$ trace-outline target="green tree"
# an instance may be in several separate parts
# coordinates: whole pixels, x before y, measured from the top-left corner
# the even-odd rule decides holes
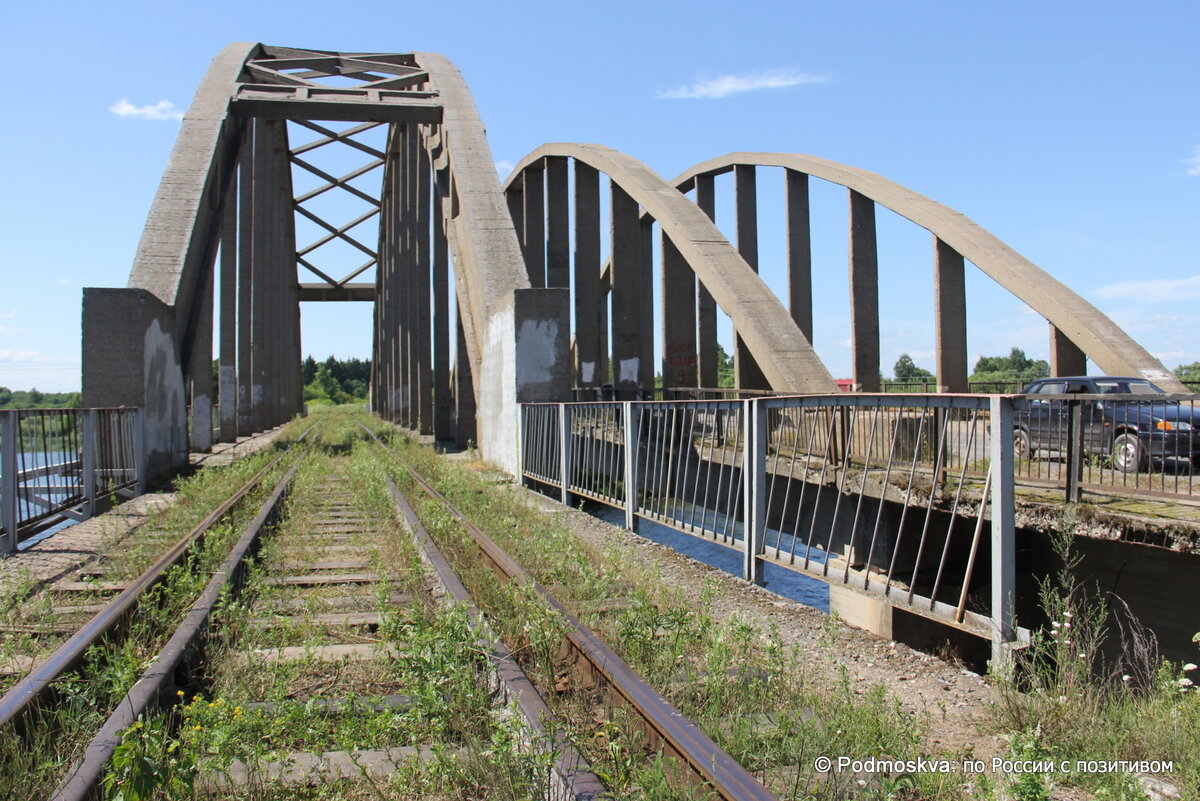
[[[932,380],[936,377],[929,371],[916,365],[909,354],[903,352],[896,362],[893,369],[896,382],[915,382]]]
[[[717,342],[717,383],[718,387],[735,387],[734,363],[733,356],[725,351],[721,344]]]
[[[312,384],[315,379],[317,368],[317,362],[311,354],[302,362],[302,383],[306,385]]]
[[[1049,376],[1049,364],[1044,360],[1033,360],[1027,357],[1023,350],[1014,346],[1008,356],[981,356],[976,363],[974,370],[970,377],[971,382],[1019,382],[1026,383],[1035,379]]]
[[[1174,372],[1176,376],[1180,381],[1195,382],[1200,382],[1200,361],[1187,364],[1182,364],[1175,368]]]

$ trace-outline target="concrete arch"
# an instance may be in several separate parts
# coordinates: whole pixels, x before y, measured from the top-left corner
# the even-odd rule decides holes
[[[671,182],[679,191],[689,191],[698,177],[729,172],[739,165],[780,167],[811,175],[852,190],[923,227],[1039,313],[1106,372],[1115,375],[1148,376],[1168,392],[1189,392],[1161,363],[1093,305],[961,213],[872,172],[809,155],[780,153],[737,152],[702,162],[681,173]]]
[[[144,230],[126,290],[84,290],[84,397],[94,406],[141,405],[161,395],[172,402],[147,425],[154,469],[184,462],[189,443],[187,409],[191,405],[191,447],[205,451],[211,444],[213,339],[219,338],[220,439],[261,430],[290,418],[302,408],[299,301],[373,301],[376,306],[372,401],[397,401],[386,409],[396,420],[425,432],[477,443],[489,459],[515,470],[518,401],[559,400],[568,388],[557,367],[569,362],[564,290],[531,289],[479,115],[461,74],[446,58],[432,53],[345,53],[236,42],[215,56],[185,116]],[[303,257],[335,237],[366,253],[370,259],[339,281]],[[348,222],[330,221],[300,204],[331,189],[344,189],[377,209]],[[340,176],[325,172],[305,154],[335,142],[369,154],[364,166]],[[329,234],[297,250],[295,221],[298,213]],[[380,220],[378,244],[355,241],[349,230],[375,213]],[[298,196],[292,189],[292,169],[303,169],[326,183]],[[350,181],[383,166],[378,194],[350,185]],[[387,125],[383,149],[352,141],[354,135]],[[288,127],[316,131],[320,138],[291,147]],[[448,436],[445,415],[433,420],[452,396],[458,423]],[[451,315],[447,287],[451,263],[457,286],[457,315]],[[323,279],[321,284],[300,284],[296,274],[299,265]],[[458,334],[458,364],[450,368],[450,339]],[[374,266],[375,282],[349,282]],[[350,87],[326,79],[359,81]]]
[[[801,393],[825,393],[837,391],[835,381],[779,300],[700,209],[639,160],[605,146],[594,144],[555,143],[543,145],[522,159],[504,185],[507,189],[520,174],[549,158],[568,157],[604,173],[642,207],[644,214],[657,221],[678,251],[731,319],[774,391]]]

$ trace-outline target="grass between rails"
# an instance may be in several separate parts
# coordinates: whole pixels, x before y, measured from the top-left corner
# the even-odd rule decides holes
[[[50,691],[50,699],[19,722],[20,733],[12,725],[0,731],[0,783],[10,800],[43,799],[52,791],[69,765],[77,758],[114,705],[127,693],[150,659],[165,642],[260,501],[269,492],[273,479],[268,475],[262,487],[250,494],[228,518],[212,528],[203,541],[143,596],[129,619],[88,651],[82,665],[64,675]],[[276,454],[264,451],[225,468],[208,469],[178,483],[178,502],[142,526],[160,535],[143,541],[136,535],[106,543],[105,580],[126,580],[137,576]],[[42,592],[25,601],[22,595],[10,595],[2,609],[6,621],[50,621],[54,604],[48,593]],[[45,657],[66,638],[6,639],[2,647],[10,651]],[[86,593],[67,602],[78,605],[106,603],[112,596]],[[286,432],[280,439],[280,446],[294,435],[298,430]]]
[[[132,766],[154,763],[171,769],[146,778],[147,797],[180,798],[204,797],[206,784],[242,765],[266,766],[296,752],[358,751],[410,745],[433,746],[433,758],[405,763],[392,776],[373,776],[364,768],[355,781],[318,781],[315,786],[298,788],[263,780],[237,790],[239,799],[310,798],[515,799],[541,796],[549,757],[531,755],[512,710],[494,707],[490,693],[484,655],[462,607],[437,604],[428,591],[426,576],[410,539],[393,521],[391,501],[377,447],[357,441],[356,427],[325,427],[320,442],[323,453],[307,460],[297,475],[285,519],[265,544],[243,594],[223,606],[208,653],[209,668],[203,686],[183,697],[174,720],[163,715],[128,736],[125,746],[133,758],[114,765],[109,796],[127,798],[139,779]],[[311,619],[334,606],[346,610],[347,588],[288,590],[268,580],[302,572],[330,555],[311,538],[322,495],[335,491],[329,478],[343,477],[335,490],[353,499],[354,515],[374,522],[362,536],[352,534],[344,546],[381,579],[378,584],[351,599],[352,608],[379,613],[382,624],[375,630],[338,630]],[[338,640],[389,646],[400,655],[355,663],[322,661],[315,656],[245,665],[245,653],[289,646],[321,646]],[[168,731],[178,722],[178,736],[155,737],[150,731]],[[272,616],[272,612],[286,607],[297,614]],[[386,705],[395,696],[404,696],[403,705]],[[327,710],[331,701],[342,707],[335,715]]]

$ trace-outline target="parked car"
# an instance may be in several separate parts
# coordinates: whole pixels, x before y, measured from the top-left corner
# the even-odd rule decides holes
[[[1014,414],[1014,448],[1017,459],[1033,458],[1038,451],[1066,452],[1071,404],[1063,396],[1084,394],[1113,396],[1100,399],[1084,399],[1081,404],[1081,440],[1084,452],[1107,457],[1114,468],[1126,473],[1146,469],[1151,458],[1177,458],[1190,460],[1193,466],[1200,468],[1200,413],[1191,402],[1155,398],[1166,393],[1145,378],[1097,376],[1074,376],[1039,379],[1029,384],[1023,392],[1030,398],[1027,407]]]

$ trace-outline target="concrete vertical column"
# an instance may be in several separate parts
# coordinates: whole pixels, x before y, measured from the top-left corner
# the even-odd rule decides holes
[[[607,342],[601,337],[606,317],[606,303],[600,287],[601,264],[599,174],[595,168],[577,160],[574,164],[575,234],[574,274],[575,348],[576,361],[574,382],[577,387],[599,387],[608,380],[604,370]]]
[[[755,165],[735,165],[735,207],[737,246],[739,253],[756,274],[758,269],[757,193]],[[735,329],[734,334],[734,353],[735,385],[742,389],[770,389],[770,384]]]
[[[787,252],[788,274],[788,303],[790,315],[811,345],[813,335],[811,227],[809,189],[809,175],[789,169],[785,171],[786,183]]]
[[[392,166],[391,151],[395,125],[389,125],[385,149],[385,160],[380,197],[378,261],[375,273],[375,297],[372,306],[372,357],[370,379],[370,407],[372,411],[386,419],[383,379],[385,364],[382,332],[387,294],[386,277],[390,261],[388,250],[390,246],[390,177]]]
[[[466,344],[466,339],[461,317],[462,312],[460,308],[456,326],[456,359],[457,363],[455,373],[456,431],[455,431],[458,446],[465,447],[477,441],[476,417],[476,407],[471,366]]]
[[[286,423],[296,411],[295,399],[298,394],[298,350],[297,313],[294,229],[294,208],[286,121],[273,121],[274,177],[272,189],[273,196],[274,252],[274,278],[273,307],[276,332],[274,355],[275,374],[273,378],[274,396],[274,425]]]
[[[638,317],[639,328],[638,383],[644,390],[653,391],[655,384],[655,347],[656,331],[654,321],[655,290],[653,265],[654,257],[654,220],[646,217],[640,220],[640,242],[639,269],[637,273],[637,296],[640,306]]]
[[[1050,353],[1050,375],[1055,376],[1068,376],[1085,375],[1087,371],[1086,364],[1086,354],[1058,328],[1051,323],[1049,327]]]
[[[416,197],[416,212],[415,219],[416,247],[415,297],[417,308],[416,331],[416,355],[415,386],[418,392],[415,405],[420,433],[430,435],[434,433],[433,416],[433,373],[431,331],[431,260],[430,256],[431,240],[431,208],[432,172],[428,154],[420,135],[414,135],[414,144],[417,150]]]
[[[509,212],[522,252],[523,259],[525,257],[526,243],[524,223],[524,205],[523,176],[517,176],[505,191],[505,197]]]
[[[417,158],[416,132],[415,124],[404,125],[402,136],[402,160],[399,214],[398,222],[401,232],[401,245],[399,253],[399,267],[401,367],[400,374],[400,423],[411,430],[416,427],[416,417],[414,383],[416,368],[416,320],[418,313],[416,299],[415,228]]]
[[[934,241],[934,267],[936,368],[939,392],[968,393],[966,309],[964,262],[962,255],[935,236]]]
[[[190,349],[188,356],[188,380],[191,398],[191,425],[189,448],[195,452],[206,452],[212,449],[212,408],[213,386],[212,373],[213,339],[213,297],[215,264],[210,263],[203,265],[196,292],[191,298],[195,308],[192,318]]]
[[[547,265],[546,270],[548,287],[570,287],[570,218],[568,161],[567,157],[546,157],[547,239]]]
[[[237,366],[237,434],[242,437],[254,432],[252,409],[253,375],[252,325],[254,200],[253,196],[255,148],[254,141],[258,126],[255,120],[248,120],[241,150],[238,194],[239,198],[237,315],[238,319]]]
[[[715,300],[702,282],[698,280],[698,338],[699,382],[701,387],[714,388],[719,384],[717,357],[716,305]],[[698,206],[711,220],[715,220],[715,194],[714,177],[710,175],[698,175],[695,180],[696,202]]]
[[[524,254],[531,288],[547,287],[546,278],[545,206],[544,169],[539,163],[526,168],[522,175],[523,192]]]
[[[611,277],[611,328],[613,371],[613,384],[622,399],[630,399],[639,385],[641,345],[639,339],[641,334],[639,317],[641,310],[641,299],[639,295],[642,252],[641,229],[637,203],[615,183],[611,183],[610,229]]]
[[[397,422],[399,413],[399,320],[398,282],[401,229],[399,223],[401,205],[400,186],[402,125],[393,125],[389,140],[385,178],[383,215],[386,226],[386,235],[381,247],[386,260],[382,283],[384,290],[383,299],[376,299],[380,309],[380,329],[381,405],[388,421]]]
[[[663,376],[664,388],[698,387],[696,317],[696,277],[665,231],[662,235],[661,280],[662,288]]]
[[[445,208],[450,190],[448,169],[442,169],[435,172],[434,185],[432,235],[433,352],[434,436],[437,441],[449,441],[452,435],[453,417],[453,400],[450,389],[450,347],[451,325],[449,299],[449,267],[448,244],[446,232]]]
[[[852,376],[857,392],[880,392],[880,359],[878,297],[878,272],[874,200],[850,189],[849,216],[849,273],[852,337]]]
[[[271,425],[267,409],[267,394],[271,365],[271,340],[275,333],[272,329],[270,320],[271,266],[271,236],[272,232],[270,195],[272,151],[269,120],[255,120],[253,205],[254,209],[250,265],[252,273],[251,308],[251,360],[252,374],[250,403],[251,429],[256,432],[263,431]]]
[[[1003,675],[1007,653],[1005,645],[1014,639],[1015,580],[1015,557],[1013,455],[1013,409],[1011,400],[993,396],[990,406],[991,426],[990,431],[991,477],[991,609],[993,622],[992,669]]]
[[[238,266],[237,253],[238,189],[235,169],[226,200],[222,223],[220,254],[219,307],[219,384],[220,424],[218,440],[222,442],[233,442],[237,437],[237,270]]]

